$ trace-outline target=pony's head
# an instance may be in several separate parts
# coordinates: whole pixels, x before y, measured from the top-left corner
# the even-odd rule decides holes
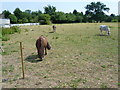
[[[51,48],[51,47],[47,41],[47,46],[46,46],[49,51]]]

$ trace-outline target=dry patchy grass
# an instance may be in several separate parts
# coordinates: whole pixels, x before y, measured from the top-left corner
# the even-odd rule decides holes
[[[21,27],[22,31],[21,30],[21,34],[15,34],[10,36],[11,38],[9,41],[3,42],[4,46],[5,52],[3,56],[3,79],[8,79],[2,83],[4,88],[43,88],[41,87],[50,88],[117,88],[118,78],[117,79],[118,74],[117,69],[118,71],[118,65],[117,61],[118,55],[118,28],[117,23],[102,23],[103,24],[109,25],[111,28],[111,36],[100,36],[99,33],[99,25],[101,25],[101,23],[80,23],[82,24],[57,24],[57,32],[55,33],[49,33],[53,30],[51,25],[31,26],[25,26]],[[52,47],[52,48],[48,53],[48,54],[43,61],[36,61],[38,60],[37,55],[35,44],[36,40],[40,35],[43,35],[47,37]],[[21,68],[19,44],[20,40],[21,42],[22,40],[24,49],[23,50],[24,56],[25,62],[24,60],[25,66],[25,80],[21,79],[22,75],[21,72]]]

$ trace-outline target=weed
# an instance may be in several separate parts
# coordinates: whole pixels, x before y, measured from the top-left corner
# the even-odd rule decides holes
[[[5,67],[2,68],[2,72],[4,73],[13,72],[14,70],[14,66],[12,65]]]
[[[6,44],[2,43],[1,45],[4,46]]]
[[[18,26],[14,26],[10,28],[15,32],[20,33],[21,31],[21,30]]]
[[[14,70],[14,66],[12,65],[10,65],[8,69],[9,72],[13,72]]]
[[[36,53],[34,52],[30,53],[33,55]]]
[[[4,62],[3,64],[8,64],[8,62]]]
[[[106,66],[105,65],[101,65],[102,68],[106,68]]]
[[[0,53],[3,55],[9,55],[9,53],[5,51],[5,52]]]
[[[55,88],[61,88],[61,86],[54,86],[56,87],[52,87]]]
[[[118,86],[120,86],[120,83],[118,83]]]
[[[100,78],[96,78],[96,80],[100,80]]]
[[[108,88],[108,86],[104,83],[102,84],[101,84],[100,88]]]
[[[72,80],[72,82],[77,83],[82,81],[84,80],[80,78],[78,79]]]
[[[30,30],[26,29],[25,28],[25,32],[28,32]]]
[[[17,50],[13,50],[10,52],[19,52]]]
[[[5,73],[7,72],[7,68],[6,67],[2,67],[2,72]]]
[[[48,76],[43,76],[43,78],[48,78]]]
[[[72,88],[77,88],[79,83],[82,82],[82,83],[86,83],[87,81],[87,80],[80,78],[79,79],[75,79],[70,81],[70,82],[65,83],[61,86],[65,87],[68,86]]]
[[[69,83],[68,85],[72,88],[77,88],[78,85],[75,83]]]

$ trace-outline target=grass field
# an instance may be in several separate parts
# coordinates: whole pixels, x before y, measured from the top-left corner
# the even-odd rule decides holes
[[[3,64],[2,71],[3,79],[5,79],[2,84],[4,89],[5,88],[117,88],[118,86],[118,24],[116,23],[82,23],[78,24],[57,24],[57,32],[55,33],[51,33],[52,29],[52,25],[27,26],[22,26],[21,29],[21,34],[15,33],[17,34],[12,34],[9,41],[3,41],[2,45],[3,45],[5,51],[3,54],[3,58],[2,60]],[[48,54],[43,61],[36,61],[38,60],[37,55],[37,51],[35,45],[36,39],[41,35],[43,35],[47,37],[49,42],[52,47],[52,48],[48,53]],[[19,43],[22,40],[24,49],[23,49],[25,68],[25,79],[22,79],[20,54]],[[109,25],[111,28],[111,36],[100,36],[99,27],[102,24]]]

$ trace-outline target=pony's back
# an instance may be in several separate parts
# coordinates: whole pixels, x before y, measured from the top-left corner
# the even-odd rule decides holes
[[[44,56],[44,48],[46,51],[46,47],[49,51],[51,48],[48,42],[46,37],[42,36],[41,36],[37,39],[36,43],[36,47],[38,52],[39,57],[42,59]]]

